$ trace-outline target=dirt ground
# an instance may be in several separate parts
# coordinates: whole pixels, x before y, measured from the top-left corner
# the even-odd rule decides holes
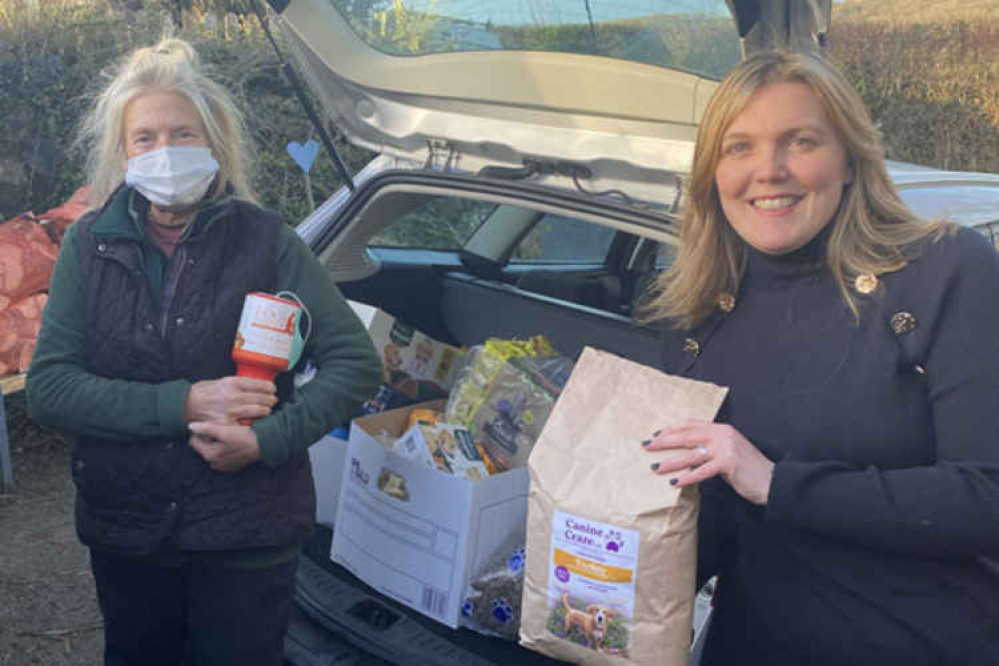
[[[16,394],[5,399],[13,470],[13,488],[8,494],[0,494],[0,666],[99,666],[102,662],[103,639],[101,618],[96,600],[87,551],[77,540],[73,523],[73,486],[69,473],[70,444],[65,438],[34,426],[25,416],[23,394]]]

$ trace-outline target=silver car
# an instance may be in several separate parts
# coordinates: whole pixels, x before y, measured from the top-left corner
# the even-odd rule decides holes
[[[270,0],[286,51],[292,55],[328,121],[353,143],[378,155],[339,191],[297,226],[348,298],[375,305],[433,337],[454,344],[474,345],[489,337],[547,336],[562,353],[573,357],[589,344],[650,365],[658,364],[658,335],[636,317],[646,287],[672,258],[699,118],[719,79],[748,52],[777,40],[823,46],[832,0],[785,1],[661,0],[395,0]],[[321,525],[305,553],[299,579],[300,612],[288,637],[289,663],[505,664],[554,663],[516,645],[466,631],[448,629],[384,597],[330,560],[330,525]],[[926,218],[945,216],[999,240],[999,175],[946,172],[893,162],[889,168],[905,202]],[[698,597],[693,633],[699,636],[708,614],[708,597]],[[328,473],[319,492],[336,493]]]

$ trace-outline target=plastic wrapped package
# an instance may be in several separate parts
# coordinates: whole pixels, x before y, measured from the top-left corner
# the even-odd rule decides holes
[[[494,558],[481,570],[474,574],[468,587],[462,609],[462,625],[481,633],[513,641],[517,639],[520,622],[520,612],[523,590],[525,555],[525,534],[520,532],[509,537]]]
[[[546,337],[538,335],[525,341],[489,339],[483,344],[472,348],[467,362],[459,375],[451,394],[446,413],[448,422],[468,424],[473,420],[474,413],[485,399],[494,380],[508,359],[515,357],[532,356],[550,357],[556,354]]]
[[[527,341],[507,341],[491,339],[473,349],[470,359],[451,394],[446,417],[448,422],[464,425],[483,448],[492,465],[500,470],[526,466],[527,459],[571,371],[572,361],[558,355],[543,336],[536,336]]]
[[[421,463],[426,467],[470,481],[480,481],[491,474],[477,450],[470,434],[464,427],[443,423],[424,421],[417,421],[393,444],[393,450],[404,458]]]

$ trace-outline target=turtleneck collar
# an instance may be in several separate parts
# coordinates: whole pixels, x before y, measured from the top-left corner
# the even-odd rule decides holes
[[[825,226],[815,238],[801,248],[784,255],[773,255],[764,253],[747,245],[747,263],[742,284],[758,286],[777,285],[819,273],[826,266],[826,250],[833,223]]]

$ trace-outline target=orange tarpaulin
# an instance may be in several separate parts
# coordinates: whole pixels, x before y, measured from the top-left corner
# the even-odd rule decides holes
[[[61,241],[67,227],[89,209],[89,186],[80,187],[65,203],[35,217],[47,223],[57,242]]]
[[[4,310],[13,303],[33,294],[47,290],[58,249],[55,244],[39,223],[27,216],[23,215],[0,224],[0,310]]]
[[[30,363],[41,321],[42,310],[47,299],[47,294],[37,294],[21,300],[0,312],[0,377],[7,374],[27,371]]]
[[[88,188],[82,187],[67,202],[37,217],[30,214],[24,214],[0,224],[0,376],[26,371],[30,363],[40,325],[42,310],[47,297],[43,292],[47,291],[58,251],[53,236],[60,242],[67,227],[86,211]]]

